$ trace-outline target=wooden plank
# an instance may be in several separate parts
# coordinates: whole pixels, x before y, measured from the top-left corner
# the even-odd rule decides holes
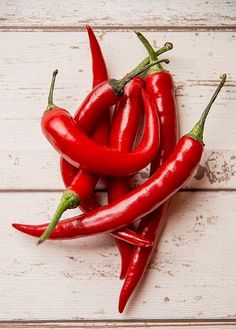
[[[11,229],[10,225],[13,220],[35,223],[39,223],[49,219],[59,195],[58,193],[1,193],[0,250],[0,288],[1,292],[0,307],[0,320],[10,321],[25,320],[95,320],[158,319],[166,320],[175,319],[235,319],[236,291],[235,279],[236,271],[235,215],[236,209],[236,192],[183,192],[176,195],[171,205],[169,221],[159,246],[142,286],[132,299],[124,315],[117,314],[117,301],[122,282],[118,281],[119,267],[119,254],[110,236],[105,235],[70,241],[48,242],[38,248],[35,244],[35,240]]]
[[[1,93],[0,131],[2,160],[0,172],[1,189],[5,190],[20,189],[51,189],[57,190],[63,188],[59,173],[58,157],[44,138],[40,130],[40,118],[45,107],[51,73],[54,68],[58,67],[59,73],[56,85],[55,102],[61,106],[67,108],[73,112],[89,90],[91,82],[90,63],[86,33],[18,33],[16,38],[16,33],[3,33],[0,35],[1,47],[0,64],[2,68],[0,76]],[[216,103],[207,123],[205,138],[206,144],[206,154],[195,179],[188,184],[187,188],[215,189],[216,188],[231,189],[235,188],[235,163],[236,159],[235,140],[235,128],[236,116],[235,105],[236,67],[234,61],[236,49],[235,33],[228,32],[208,33],[156,33],[146,33],[148,38],[156,44],[162,45],[167,40],[174,42],[175,49],[167,55],[171,61],[169,69],[174,72],[175,78],[178,107],[180,118],[181,134],[186,133],[197,119],[217,84],[219,74],[225,72],[229,74],[228,82],[222,91]],[[109,32],[98,35],[106,57],[111,76],[121,77],[123,73],[129,70],[145,56],[145,51],[136,39],[133,33]],[[144,172],[138,175],[138,181],[142,182],[148,175]],[[136,179],[133,184],[138,184]]]
[[[134,328],[137,329],[142,329],[146,328],[153,329],[155,328],[162,329],[166,328],[171,329],[191,328],[198,329],[213,329],[217,328],[224,329],[235,329],[236,323],[235,321],[184,321],[157,321],[137,321],[95,321],[88,321],[84,322],[80,321],[72,322],[74,321],[66,322],[68,321],[58,322],[10,322],[0,323],[0,328],[13,328],[11,329],[30,328],[37,329],[42,328],[46,329],[59,328],[78,329],[89,328],[110,328],[121,329],[125,328],[130,329]]]
[[[63,191],[64,187],[60,174],[59,159],[58,155],[52,150],[38,152],[37,150],[5,150],[0,152],[2,161],[0,171],[0,177],[1,185],[0,190],[5,191],[34,190],[57,191]],[[209,190],[220,189],[230,190],[235,189],[236,183],[236,151],[219,151],[206,149],[206,151],[202,158],[200,165],[193,177],[186,185],[183,189],[200,190],[205,189]],[[132,177],[130,183],[133,188],[145,182],[148,178],[149,172],[149,168],[147,167]],[[100,180],[96,188],[99,190],[106,188],[103,181]]]
[[[32,6],[31,1],[27,0],[20,1],[8,0],[1,3],[1,9],[0,24],[3,28],[16,30],[20,28],[25,28],[36,29],[40,27],[44,27],[49,30],[54,29],[69,28],[73,30],[83,28],[85,24],[89,24],[97,26],[104,29],[113,28],[127,28],[140,26],[157,29],[163,28],[168,29],[176,29],[184,27],[195,28],[209,27],[213,28],[230,27],[236,25],[236,17],[235,13],[236,5],[234,0],[221,0],[209,1],[193,0],[190,5],[183,0],[176,1],[172,0],[167,2],[163,0],[159,0],[157,5],[156,1],[152,0],[147,3],[146,1],[124,0],[117,2],[113,0],[108,1],[94,0],[88,3],[83,1],[71,0],[64,2],[60,2],[55,11],[55,2],[51,0],[46,2],[44,0],[38,1]]]

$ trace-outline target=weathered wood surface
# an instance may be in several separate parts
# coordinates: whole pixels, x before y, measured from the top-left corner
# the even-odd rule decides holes
[[[116,28],[129,29],[133,27],[141,26],[146,29],[165,29],[208,28],[229,28],[236,27],[236,5],[234,0],[218,0],[210,1],[194,0],[187,2],[184,0],[158,0],[158,2],[154,0],[147,1],[123,0],[119,1],[109,0],[83,1],[71,0],[57,4],[53,0],[47,1],[43,0],[35,2],[32,6],[32,1],[28,0],[19,1],[9,0],[1,3],[0,24],[1,28],[16,30],[21,29],[29,29],[33,30],[39,28],[54,29],[58,30],[67,28],[77,30],[83,28],[85,24],[89,24],[97,26],[101,29]]]
[[[0,140],[1,161],[0,168],[0,257],[2,265],[0,269],[0,328],[185,328],[236,328],[236,260],[235,228],[236,192],[235,103],[236,71],[235,61],[236,53],[236,4],[235,0],[193,1],[187,2],[183,0],[118,1],[51,1],[9,0],[0,2],[0,42],[0,85],[1,89]],[[111,76],[119,77],[145,56],[145,52],[132,33],[134,29],[142,31],[157,46],[168,40],[173,42],[176,48],[167,55],[171,61],[169,68],[174,74],[180,119],[181,133],[187,132],[203,109],[216,85],[219,74],[228,73],[228,81],[217,101],[207,123],[206,130],[206,151],[196,175],[186,186],[187,192],[179,192],[172,203],[169,223],[161,240],[159,251],[152,262],[143,285],[132,300],[126,313],[121,316],[116,312],[117,301],[121,283],[118,279],[119,265],[119,255],[112,239],[106,235],[76,241],[48,242],[40,247],[35,247],[35,240],[12,230],[10,225],[15,218],[29,222],[42,222],[49,219],[61,194],[63,187],[59,174],[58,157],[42,136],[40,129],[40,118],[46,102],[51,72],[56,66],[60,72],[57,80],[55,97],[56,103],[69,109],[73,112],[90,88],[90,63],[85,24],[94,25],[105,54]],[[147,178],[147,169],[133,178],[133,185],[142,183]],[[99,193],[100,199],[105,203],[105,196]],[[42,31],[59,33],[33,33]]]
[[[1,95],[0,134],[2,142],[0,146],[2,159],[0,171],[1,189],[6,190],[32,189],[55,190],[63,188],[59,173],[58,156],[42,135],[40,128],[40,118],[46,105],[48,91],[52,69],[59,68],[59,74],[56,84],[55,99],[56,104],[69,109],[73,114],[80,102],[89,90],[91,82],[90,61],[86,33],[43,33],[39,34],[31,33],[17,33],[17,39],[14,33],[4,33],[0,34],[1,50],[0,63],[2,70],[0,75]],[[218,82],[219,74],[224,72],[228,73],[228,82],[222,91],[213,108],[206,126],[205,140],[206,144],[206,151],[195,179],[191,180],[186,188],[197,189],[234,189],[236,185],[236,151],[235,146],[236,132],[235,128],[236,116],[235,106],[236,94],[236,68],[234,61],[236,54],[236,41],[234,32],[203,33],[175,32],[160,33],[148,32],[146,36],[160,45],[169,40],[175,44],[174,50],[167,55],[171,61],[168,68],[174,72],[181,131],[181,135],[187,132],[198,118],[209,99]],[[145,51],[137,40],[134,34],[130,32],[107,32],[100,35],[101,43],[108,62],[109,69],[111,76],[120,77],[129,70],[145,56]],[[147,170],[137,176],[139,183],[147,178]],[[191,57],[186,49],[192,49]],[[222,45],[227,45],[227,52]]]
[[[1,294],[0,305],[0,320],[46,320],[145,319],[222,319],[235,318],[236,292],[236,251],[235,232],[236,192],[182,192],[175,197],[171,205],[169,222],[161,239],[158,252],[156,252],[142,286],[132,299],[124,315],[119,315],[117,311],[117,301],[121,284],[118,278],[119,272],[119,254],[111,237],[106,235],[71,241],[48,242],[37,248],[35,239],[19,233],[10,228],[12,221],[38,223],[48,220],[59,197],[59,193],[20,193],[0,193],[1,208],[0,229],[1,233],[0,248],[1,252],[0,285]]]

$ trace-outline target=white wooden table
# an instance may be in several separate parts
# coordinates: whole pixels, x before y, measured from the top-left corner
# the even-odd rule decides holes
[[[196,328],[236,328],[236,91],[236,0],[186,1],[182,0],[116,1],[52,1],[9,0],[0,2],[0,84],[1,96],[0,129],[1,150],[0,177],[0,327],[15,328],[27,327],[32,328],[91,328],[183,328],[192,326]],[[157,46],[168,40],[174,43],[174,50],[168,54],[171,61],[169,68],[174,74],[180,121],[181,133],[186,133],[196,120],[209,99],[218,82],[220,73],[228,73],[228,81],[217,100],[207,122],[205,135],[206,151],[196,175],[172,201],[169,222],[142,286],[132,299],[125,313],[120,316],[117,311],[117,301],[122,282],[118,281],[119,267],[119,254],[110,236],[106,235],[73,241],[48,242],[37,248],[34,239],[18,233],[10,228],[13,220],[38,223],[49,220],[64,188],[59,173],[58,156],[45,140],[40,130],[40,117],[45,106],[52,70],[58,67],[59,73],[56,85],[55,102],[73,112],[90,88],[91,80],[88,44],[84,26],[88,23],[95,27],[105,55],[111,76],[120,78],[147,54],[131,30],[141,30]],[[140,184],[145,177],[144,173],[135,178]],[[103,199],[104,193],[98,194]]]

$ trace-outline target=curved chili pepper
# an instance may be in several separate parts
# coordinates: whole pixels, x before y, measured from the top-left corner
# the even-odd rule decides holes
[[[86,136],[82,129],[80,129],[67,111],[61,108],[55,107],[44,116],[42,123],[42,128],[46,136],[50,136],[49,140],[61,154],[65,154],[65,152],[73,157],[80,154],[80,159],[89,159],[92,165],[99,165],[104,167],[100,169],[106,170],[106,174],[112,174],[113,169],[119,170],[124,176],[125,172],[120,169],[126,160],[126,170],[130,170],[130,166],[139,166],[144,160],[146,165],[147,165],[146,161],[150,161],[155,154],[156,149],[159,145],[159,131],[158,129],[159,123],[154,104],[150,100],[146,99],[145,104],[145,111],[146,117],[144,134],[139,146],[131,153],[120,152],[114,149],[102,147],[100,145],[96,144]],[[40,241],[44,241],[51,233],[65,210],[77,207],[80,201],[79,197],[82,193],[78,189],[79,184],[77,183],[69,188],[63,195],[52,220],[48,228]],[[52,93],[57,72],[56,70],[53,75],[52,83],[49,96],[49,109],[52,105]],[[110,167],[111,172],[108,172],[106,164],[108,163],[114,167]],[[83,148],[82,152],[78,153],[78,151]]]
[[[151,166],[150,176],[156,171],[161,164],[165,162],[175,147],[177,140],[178,132],[176,106],[173,80],[171,75],[159,65],[150,69],[146,78],[146,89],[150,96],[154,99],[157,106],[157,110],[160,121],[160,146],[156,158],[153,159]],[[133,247],[128,268],[126,274],[124,283],[120,294],[119,303],[119,312],[122,313],[131,295],[140,281],[148,265],[158,240],[164,228],[167,221],[167,214],[170,198],[166,203],[162,204],[159,208],[150,213],[145,217],[141,219],[138,229],[138,233],[150,240],[153,241],[153,246],[145,250],[143,248]],[[150,62],[156,60],[157,58],[154,50],[145,37],[140,33],[136,33],[148,51],[150,58]]]
[[[83,130],[78,127],[75,122],[67,111],[61,108],[56,107],[52,102],[53,89],[57,72],[56,70],[53,75],[49,98],[49,104],[43,116],[41,123],[43,133],[55,149],[68,161],[76,166],[81,166],[89,172],[116,176],[123,175],[129,175],[139,170],[147,165],[152,159],[155,150],[159,142],[155,129],[149,129],[156,126],[155,121],[157,120],[156,113],[148,113],[146,121],[146,128],[140,145],[131,153],[122,153],[110,148],[100,146],[87,137]],[[92,92],[95,96],[98,90],[103,90],[103,97],[98,98],[101,106],[101,99],[106,99],[106,101],[111,101],[111,90],[114,97],[117,97],[114,92],[109,83],[105,82],[96,87]],[[122,87],[135,76],[131,76],[119,81],[115,80],[116,84],[117,90],[121,91]],[[145,67],[140,72],[155,64],[153,63]],[[116,100],[113,98],[112,104]],[[91,95],[90,100],[93,99]],[[112,83],[114,84],[114,79]],[[93,105],[97,102],[95,101]]]
[[[92,55],[93,75],[93,87],[95,87],[98,82],[102,82],[107,77],[106,72],[105,64],[100,47],[96,38],[92,30],[89,26],[86,26],[89,36],[90,46]],[[70,185],[78,172],[78,168],[69,163],[65,159],[61,158],[61,162],[60,164],[63,181],[68,190],[70,190]],[[107,141],[108,122],[102,118],[97,124],[91,138],[98,144],[104,145]],[[90,108],[88,106],[84,107],[82,106],[77,110],[77,114],[75,118],[76,122],[88,133],[90,132],[92,128],[90,120],[86,119],[87,111],[90,112]],[[83,193],[81,198],[82,200],[87,198],[86,194],[82,192],[84,188],[88,191],[93,189],[95,181],[94,176],[96,175],[91,176],[91,181],[86,174],[83,180],[83,175],[79,171],[80,180],[76,179],[79,186],[76,188]],[[173,48],[173,46],[169,41],[165,45],[156,51],[156,54],[159,55]],[[149,57],[147,57],[131,72],[134,74],[138,73],[139,70],[149,63]],[[95,111],[97,114],[97,108]]]
[[[74,166],[61,157],[60,167],[63,180],[65,185],[67,189],[67,194],[71,191],[78,195],[78,199],[82,202],[90,198],[92,194],[98,180],[99,176],[89,173],[85,171]],[[106,66],[102,52],[100,46],[96,37],[92,29],[89,25],[86,25],[87,32],[88,34],[90,47],[92,62],[93,80],[92,84],[93,88],[97,86],[101,83],[108,80],[108,76]],[[110,124],[110,112],[106,111],[97,123],[93,133],[92,132],[91,139],[93,140],[98,144],[103,145],[107,145],[108,141]],[[83,128],[87,133],[90,129],[90,127],[85,127],[82,121]],[[77,124],[80,125],[80,123],[77,119]]]
[[[68,162],[65,159],[61,158],[61,172],[64,183],[66,185],[67,189],[73,192],[78,192],[78,202],[85,202],[86,199],[88,199],[96,184],[98,176],[96,175],[88,175],[87,173],[83,174],[84,170],[79,170]],[[89,34],[90,46],[92,55],[93,67],[93,86],[95,87],[97,83],[102,81],[106,76],[106,69],[104,68],[105,64],[101,51],[100,47],[96,38],[91,28],[88,25],[87,28]],[[107,120],[102,117],[98,123],[93,134],[92,135],[92,139],[98,144],[104,145],[107,141],[108,124]],[[86,120],[86,111],[90,111],[88,107],[81,107],[77,112],[76,121],[78,125],[83,127],[83,128],[88,134],[91,130],[91,124],[88,120],[84,123],[84,117]],[[162,54],[168,50],[172,49],[173,45],[168,42],[155,53],[158,54]],[[147,58],[139,64],[132,72],[135,74],[144,66],[149,63],[149,58]],[[75,177],[77,173],[78,173],[78,177]],[[97,69],[98,66],[101,69]],[[86,126],[86,122],[89,124]],[[69,203],[69,201],[67,195],[67,199]]]
[[[128,152],[132,150],[137,132],[141,122],[142,112],[142,106],[141,91],[144,85],[144,81],[138,77],[136,77],[125,86],[124,95],[118,103],[114,111],[110,134],[109,145],[121,152]],[[128,177],[111,177],[108,181],[108,201],[109,203],[124,195],[129,192],[129,184]],[[119,240],[115,240],[120,253],[121,259],[121,268],[120,279],[124,278],[124,275],[128,266],[129,257],[127,257],[131,250],[131,246],[123,241]]]
[[[91,196],[98,179],[98,175],[93,175],[75,167],[61,157],[61,171],[64,183],[67,188],[67,196],[69,190],[79,195],[80,202],[82,202],[80,208],[85,211],[90,211],[99,208],[100,206]],[[93,88],[104,81],[106,81],[108,78],[105,62],[98,42],[91,27],[87,25],[86,26],[89,38],[92,61],[93,73]],[[97,144],[107,145],[109,133],[110,119],[110,114],[107,110],[103,115],[100,120],[99,120],[91,137]],[[145,247],[149,247],[153,244],[143,238],[136,233],[124,228],[121,232],[116,232],[110,233],[119,240],[127,241],[128,245],[133,244]],[[163,51],[166,50],[162,46]]]
[[[69,189],[72,182],[75,186],[74,178],[79,186],[78,186],[77,190],[80,190],[83,195],[80,199],[87,199],[91,194],[98,180],[98,176],[93,175],[90,177],[85,171],[85,175],[83,175],[83,170],[78,170],[78,168],[74,166],[61,157],[60,165],[63,181],[66,187]],[[100,46],[96,37],[92,29],[89,25],[86,25],[87,32],[88,34],[91,54],[92,62],[93,80],[92,84],[93,88],[97,86],[101,83],[108,80],[108,76],[106,66],[102,52]],[[110,121],[110,115],[109,111],[106,111],[101,118],[97,124],[91,137],[97,144],[107,145],[109,133]],[[84,128],[87,133],[90,128],[83,125],[83,130]],[[84,188],[88,193],[88,197],[85,193]],[[79,177],[75,177],[78,173]],[[78,125],[80,123],[77,121]]]
[[[144,216],[160,206],[178,191],[191,177],[199,163],[204,149],[203,138],[203,132],[206,118],[213,103],[226,80],[226,74],[224,74],[220,83],[206,108],[202,114],[200,119],[188,134],[182,137],[169,157],[159,168],[148,181],[114,202],[98,209],[85,214],[67,219],[60,222],[50,237],[53,238],[73,238],[91,235],[117,229],[128,225]],[[49,224],[36,225],[12,224],[15,228],[30,235],[36,231],[39,237]],[[153,100],[148,97],[144,99],[144,103]],[[144,96],[146,91],[143,91]]]

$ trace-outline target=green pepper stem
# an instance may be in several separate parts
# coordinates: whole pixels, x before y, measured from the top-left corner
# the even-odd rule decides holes
[[[169,42],[166,42],[164,46],[163,46],[155,52],[157,59],[158,57],[158,56],[172,49],[173,49],[173,44]],[[130,73],[132,72],[136,72],[141,68],[148,64],[150,61],[149,55],[135,67]],[[141,74],[140,73],[140,77],[144,79],[146,75],[146,71]]]
[[[155,51],[148,40],[147,40],[143,34],[139,32],[135,32],[137,36],[142,43],[146,49],[148,53],[149,57],[150,63],[152,63],[157,60],[157,57]],[[156,65],[151,67],[148,71],[148,74],[151,74],[156,72],[160,72],[164,71],[163,66],[162,68],[161,64],[156,64]]]
[[[139,39],[145,47],[149,55],[149,57],[150,63],[156,60],[157,60],[157,56],[155,51],[148,40],[144,36],[141,32],[137,32],[135,31],[136,34]]]
[[[50,223],[44,232],[39,239],[37,243],[37,244],[41,244],[43,242],[51,235],[55,228],[58,222],[62,215],[67,209],[71,209],[75,208],[79,205],[80,201],[78,195],[74,192],[70,190],[66,190],[63,195],[58,206],[52,219]]]
[[[224,85],[227,77],[225,73],[221,76],[221,80],[217,88],[211,98],[208,104],[202,114],[199,121],[198,121],[192,129],[187,135],[188,136],[193,137],[193,138],[198,140],[201,142],[203,142],[203,135],[205,123],[206,119],[211,108],[221,89]]]
[[[143,72],[144,72],[154,65],[158,64],[159,63],[164,62],[168,65],[169,61],[168,59],[161,59],[163,60],[155,61],[144,66],[135,72],[133,71],[129,73],[123,78],[119,80],[113,79],[110,80],[109,83],[115,94],[119,96],[123,95],[124,88],[125,84],[132,80],[135,77],[139,75]]]
[[[137,36],[142,43],[146,49],[149,55],[150,63],[153,63],[156,59],[157,61],[157,56],[155,51],[148,40],[145,38],[143,34],[139,32],[135,32]],[[151,74],[156,72],[160,72],[164,71],[163,66],[162,68],[161,64],[157,64],[149,69],[148,74]]]
[[[56,106],[53,102],[53,96],[55,83],[56,77],[58,73],[58,70],[56,70],[53,72],[50,88],[48,98],[48,104],[46,109],[45,112],[48,111],[49,111],[56,107]]]

